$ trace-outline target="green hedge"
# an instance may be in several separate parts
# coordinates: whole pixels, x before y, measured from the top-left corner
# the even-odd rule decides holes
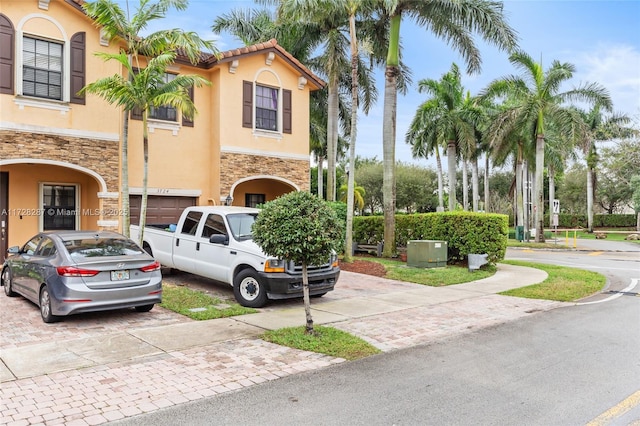
[[[459,261],[465,259],[469,253],[487,253],[490,262],[494,263],[503,259],[506,253],[508,226],[508,219],[507,215],[465,212],[452,212],[417,214],[396,215],[396,246],[406,246],[409,240],[440,240],[448,242],[448,258],[452,261]],[[384,226],[384,220],[382,216],[371,216],[363,217],[354,217],[354,238],[355,242],[373,244],[383,240]]]
[[[593,228],[636,227],[636,214],[599,214],[594,216]],[[586,215],[564,214],[558,214],[558,228],[588,228],[588,220]],[[549,222],[549,215],[546,213],[544,220],[545,226],[548,226]]]

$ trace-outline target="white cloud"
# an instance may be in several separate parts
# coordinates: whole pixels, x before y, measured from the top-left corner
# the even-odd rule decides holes
[[[596,82],[602,84],[609,91],[613,101],[615,110],[632,116],[640,112],[640,51],[633,46],[621,44],[612,45],[598,44],[592,51],[579,53],[573,60],[577,70],[575,77],[576,81],[585,82]]]

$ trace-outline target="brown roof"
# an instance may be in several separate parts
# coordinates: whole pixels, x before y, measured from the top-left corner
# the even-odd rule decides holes
[[[281,46],[278,44],[275,38],[265,42],[221,52],[217,55],[210,55],[206,61],[207,68],[239,58],[256,54],[268,52],[273,52],[279,55],[286,62],[319,88],[323,88],[326,83]]]
[[[217,55],[205,52],[201,52],[199,64],[197,66],[203,67],[208,69],[222,63],[228,62],[241,57],[272,51],[282,57],[282,59],[295,69],[316,86],[321,89],[327,84],[320,78],[277,43],[277,39],[273,38],[265,42],[221,52]],[[84,13],[83,5],[86,0],[66,0],[64,1]],[[178,53],[178,58],[179,62],[189,62],[187,57]]]

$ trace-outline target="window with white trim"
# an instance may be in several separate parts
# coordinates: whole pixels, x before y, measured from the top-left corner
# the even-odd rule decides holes
[[[22,90],[23,95],[56,100],[62,100],[63,78],[62,80],[63,60],[63,44],[55,42],[24,36],[22,53],[23,57]]]
[[[176,108],[168,105],[157,107],[150,107],[149,114],[149,118],[153,119],[169,121],[177,121],[177,112]],[[164,80],[164,84],[168,83],[176,78],[176,74],[165,73]]]
[[[273,131],[278,131],[278,89],[260,85],[256,85],[255,105],[256,129],[259,129]]]

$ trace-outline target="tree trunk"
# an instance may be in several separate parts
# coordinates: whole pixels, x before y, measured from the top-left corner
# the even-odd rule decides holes
[[[395,208],[396,204],[395,159],[397,101],[397,78],[399,74],[399,41],[401,14],[391,17],[389,44],[389,48],[385,73],[385,88],[383,114],[383,201],[384,223],[384,241],[383,256],[388,257],[394,256],[396,252],[395,231]]]
[[[328,165],[327,180],[327,200],[332,201],[336,201],[336,163],[338,136],[338,103],[339,99],[338,94],[338,82],[337,78],[330,78],[328,90],[328,111],[327,134],[327,160]]]
[[[485,157],[485,162],[484,185],[484,198],[485,204],[484,209],[485,213],[490,211],[490,190],[489,179],[490,175],[489,171],[490,167],[490,160],[488,152]]]
[[[548,170],[549,200],[550,211],[549,218],[549,227],[553,229],[553,217],[554,215],[551,207],[554,199],[555,199],[555,182],[554,177],[555,171],[553,166],[549,166]]]
[[[438,191],[438,211],[444,211],[443,192],[444,192],[443,185],[443,172],[441,159],[438,146],[435,147],[437,169]]]
[[[305,334],[311,334],[314,332],[312,314],[311,315],[310,296],[309,292],[308,271],[307,264],[303,262],[302,267],[303,289],[303,299],[306,319]]]
[[[448,175],[449,183],[449,201],[448,205],[449,211],[453,211],[457,208],[456,189],[456,146],[455,141],[449,139],[447,146]]]
[[[143,161],[143,183],[141,205],[139,223],[139,239],[138,243],[142,248],[144,239],[144,228],[146,225],[146,220],[148,188],[148,140],[147,117],[147,111],[143,111]]]
[[[466,160],[462,160],[462,167],[463,189],[463,208],[464,212],[469,210],[468,187],[468,165]]]
[[[358,52],[355,23],[355,15],[351,14],[349,19],[350,27],[351,51],[352,88],[351,86],[352,96],[350,142],[349,169],[347,188],[347,204],[346,235],[344,260],[348,262],[352,261],[353,228],[354,201],[355,171],[355,150],[357,134],[358,102]]]
[[[479,192],[479,181],[478,164],[478,160],[475,156],[472,161],[472,209],[474,212],[478,212]]]
[[[319,155],[317,160],[318,164],[317,183],[318,188],[317,190],[318,198],[325,200],[324,191],[324,187],[323,170],[324,157]]]
[[[525,211],[524,194],[525,189],[523,175],[524,177],[524,172],[522,160],[519,157],[516,163],[516,192],[515,196],[516,200],[515,206],[516,210],[515,223],[516,226],[524,226],[525,222],[524,215]]]
[[[538,134],[536,140],[536,159],[535,182],[535,195],[534,199],[535,205],[535,214],[534,212],[536,233],[535,242],[545,242],[544,233],[544,225],[543,221],[544,217],[544,205],[543,182],[544,158],[545,140],[543,134]]]
[[[129,122],[129,117],[130,111],[125,109],[123,119],[123,132],[121,150],[122,163],[121,166],[121,190],[122,222],[122,233],[129,238],[130,235],[130,200],[129,187],[128,164],[128,144]]]

